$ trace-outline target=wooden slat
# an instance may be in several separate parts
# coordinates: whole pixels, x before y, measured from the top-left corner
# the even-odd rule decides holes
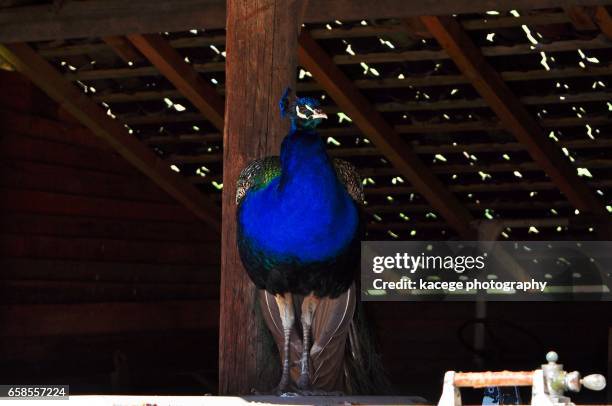
[[[51,4],[45,5],[3,9],[0,15],[0,42],[12,42],[35,41],[58,39],[171,31],[184,31],[194,28],[218,29],[224,27],[226,19],[225,2],[206,0],[161,0],[154,3],[144,0],[134,0],[127,2],[120,0],[91,0],[86,2],[68,2],[59,7]],[[528,0],[492,0],[485,2],[477,2],[466,0],[426,0],[414,3],[407,3],[402,0],[379,0],[375,2],[368,0],[337,0],[333,2],[326,0],[310,0],[305,16],[305,23],[319,23],[336,20],[349,20],[397,18],[427,14],[440,15],[483,12],[487,10],[527,10],[535,8],[552,8],[568,5],[566,0],[542,0],[535,2]],[[575,5],[587,5],[610,4],[608,0],[574,0]]]
[[[125,176],[133,176],[138,173],[121,157],[111,151],[101,151],[91,148],[84,148],[77,145],[61,142],[49,141],[28,136],[17,135],[6,132],[0,138],[0,156],[4,159],[28,161],[49,164],[57,164],[68,167],[94,170],[103,173],[121,174]]]
[[[487,102],[503,124],[520,142],[524,144],[534,161],[550,176],[552,180],[567,197],[575,207],[583,211],[604,215],[605,211],[601,202],[578,176],[575,169],[562,154],[559,149],[550,142],[536,120],[530,115],[503,81],[499,75],[487,62],[480,51],[454,19],[449,17],[428,17],[421,17],[425,24],[440,44],[451,56],[455,63],[465,76],[469,78],[475,88]]]
[[[220,274],[218,265],[202,265],[156,264],[75,260],[42,259],[22,258],[13,258],[1,257],[0,266],[3,271],[0,275],[1,280],[32,280],[88,282],[145,283],[159,283],[172,284],[176,283],[219,284]]]
[[[3,327],[0,333],[0,337],[21,337],[119,333],[141,331],[190,330],[214,328],[217,324],[218,304],[214,301],[175,301],[144,303],[112,303],[37,305],[10,305],[0,306],[0,318],[3,322]]]
[[[178,204],[124,201],[112,199],[45,192],[0,188],[0,209],[4,211],[8,210],[53,215],[68,215],[117,219],[135,219],[153,221],[171,221],[189,223],[194,221],[195,217]]]
[[[75,87],[64,79],[51,65],[38,55],[27,44],[0,45],[0,55],[27,76],[95,134],[104,139],[126,159],[195,214],[200,219],[211,226],[213,230],[219,231],[219,211],[216,205],[208,200],[196,189],[185,181],[177,174],[170,170],[167,164],[134,137],[127,133],[126,129],[118,122],[112,119],[97,105]]]
[[[210,241],[210,235],[202,224],[197,222],[191,223],[183,223],[152,221],[133,221],[86,217],[70,215],[63,216],[14,212],[6,211],[0,218],[0,228],[3,232],[20,234],[57,236],[77,238],[97,238],[120,239],[134,241],[181,241],[189,243]]]
[[[200,111],[217,129],[222,130],[224,125],[224,100],[216,91],[214,87],[208,84],[204,80],[193,67],[184,61],[182,56],[164,39],[156,34],[145,34],[141,35],[129,35],[128,38],[132,43],[182,94],[196,106]]]
[[[0,109],[0,127],[5,135],[7,133],[22,134],[37,138],[48,140],[55,141],[107,151],[111,151],[109,145],[101,139],[94,137],[90,130],[84,127],[32,115],[9,110]]]
[[[53,282],[41,280],[18,281],[5,279],[2,283],[5,290],[0,300],[1,304],[59,304],[134,301],[193,300],[204,298],[211,300],[218,297],[219,289],[218,284],[212,285],[193,284],[130,283],[74,282]]]
[[[201,243],[139,241],[87,238],[75,238],[13,234],[0,234],[0,253],[3,257],[18,258],[65,259],[110,262],[131,262],[154,263],[183,264],[219,264],[219,248],[216,243],[200,242]]]
[[[0,162],[0,186],[4,188],[62,193],[92,197],[112,198],[120,200],[160,202],[171,204],[175,201],[146,178],[137,173],[133,177],[128,174],[107,173],[89,169],[37,163],[28,161],[22,159],[12,160],[4,158]]]

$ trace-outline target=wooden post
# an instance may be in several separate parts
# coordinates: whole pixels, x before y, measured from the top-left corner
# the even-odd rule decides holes
[[[297,41],[305,0],[229,0],[227,4],[226,77],[226,93],[223,176],[224,189],[222,201],[222,258],[219,360],[219,394],[224,395],[248,394],[253,388],[266,390],[277,384],[264,372],[272,360],[267,359],[262,341],[266,334],[265,327],[256,316],[256,290],[243,269],[236,246],[236,220],[235,185],[240,172],[253,159],[269,155],[278,155],[281,141],[288,130],[288,123],[280,118],[278,102],[286,86],[295,87],[297,56]]]

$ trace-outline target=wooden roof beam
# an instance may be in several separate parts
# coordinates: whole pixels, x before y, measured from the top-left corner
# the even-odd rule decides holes
[[[218,93],[214,87],[205,82],[198,72],[190,65],[183,58],[167,41],[157,34],[134,34],[127,37],[135,47],[205,116],[218,130],[223,131],[224,125],[224,99]]]
[[[608,9],[604,6],[598,6],[595,10],[595,14],[594,16],[596,24],[598,25],[601,31],[607,38],[612,40],[612,18]]]
[[[184,31],[195,28],[220,29],[225,27],[226,17],[225,0],[158,0],[154,2],[147,0],[89,0],[64,2],[59,8],[54,4],[6,8],[0,10],[0,42],[20,42],[89,37],[170,31]],[[484,1],[462,0],[423,0],[416,2],[407,2],[403,0],[310,0],[304,18],[304,23],[318,23],[332,21],[336,19],[343,21],[366,19],[376,19],[418,16],[428,13],[434,15],[445,15],[467,13],[480,13],[489,10],[521,10],[554,8],[567,5],[567,0],[492,0]],[[611,0],[573,0],[574,5],[595,5],[612,4]]]
[[[135,48],[128,39],[122,36],[109,36],[101,38],[122,60],[128,64],[140,64],[146,61],[142,54]]]
[[[574,206],[579,210],[599,215],[606,214],[604,207],[586,183],[579,178],[575,169],[554,144],[549,141],[540,125],[529,113],[507,86],[499,74],[485,59],[480,50],[472,41],[455,19],[448,17],[425,16],[421,19],[440,44],[451,57],[460,70],[469,80],[499,118],[505,128],[515,136],[520,143],[524,144],[531,157],[545,172]]]
[[[406,177],[412,184],[464,239],[474,238],[474,234],[470,224],[474,220],[469,212],[459,201],[432,173],[411,148],[374,108],[342,71],[334,64],[332,60],[318,44],[304,30],[299,39],[299,48],[298,53],[299,63],[310,72],[321,86],[339,106],[397,169],[399,173]]]
[[[72,84],[65,79],[60,73],[26,44],[0,45],[0,55],[19,71],[24,74],[86,127],[96,135],[108,142],[116,151],[173,197],[185,206],[199,218],[218,232],[220,227],[220,211],[217,206],[179,175],[170,170],[168,163],[161,159],[135,137],[129,134],[121,123],[110,118],[104,110]]]

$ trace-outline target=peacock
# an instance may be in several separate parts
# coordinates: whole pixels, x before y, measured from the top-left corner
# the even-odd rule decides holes
[[[281,341],[282,373],[278,391],[285,392],[290,384],[289,362],[290,343],[295,320],[294,295],[303,299],[299,308],[302,336],[298,388],[304,390],[311,388],[311,348],[320,348],[324,343],[310,342],[313,317],[322,300],[346,295],[353,282],[359,263],[362,234],[361,206],[364,200],[361,180],[354,166],[345,161],[330,158],[326,151],[325,143],[317,131],[317,126],[327,117],[316,99],[301,97],[290,100],[291,90],[287,89],[280,101],[281,117],[289,117],[291,126],[281,145],[280,156],[271,156],[256,160],[243,169],[237,184],[237,219],[238,229],[237,242],[242,263],[254,284],[273,298],[278,308],[282,330]],[[329,325],[322,328],[327,341],[346,319],[346,312],[354,310],[354,299],[349,299],[336,310],[332,309],[327,321]]]

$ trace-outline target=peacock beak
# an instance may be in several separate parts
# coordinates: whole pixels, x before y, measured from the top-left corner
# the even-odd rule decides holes
[[[327,119],[328,117],[321,109],[317,109],[311,118],[314,119]]]

